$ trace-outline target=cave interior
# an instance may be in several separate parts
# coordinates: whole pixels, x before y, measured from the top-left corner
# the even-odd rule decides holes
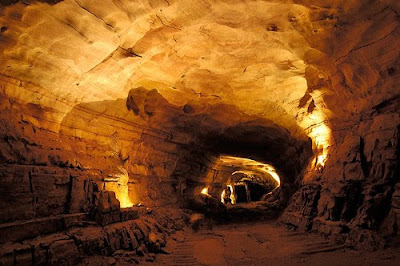
[[[400,3],[396,0],[217,0],[103,0],[0,0],[0,265],[279,265],[308,264],[400,265]]]

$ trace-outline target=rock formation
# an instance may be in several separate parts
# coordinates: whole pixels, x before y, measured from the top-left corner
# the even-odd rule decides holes
[[[9,247],[0,254],[0,262],[58,263],[63,256],[75,258],[76,254],[112,254],[118,250],[130,249],[142,254],[152,250],[159,250],[165,241],[166,228],[181,227],[185,216],[180,210],[175,213],[177,221],[168,224],[164,208],[182,209],[205,187],[216,181],[215,195],[221,195],[222,185],[236,168],[225,176],[219,160],[221,155],[247,158],[272,165],[280,177],[281,186],[273,196],[282,212],[281,222],[292,228],[321,232],[355,247],[376,249],[398,241],[400,221],[400,27],[400,4],[395,0],[345,0],[237,1],[143,0],[137,1],[51,0],[7,0],[0,3],[0,244]]]

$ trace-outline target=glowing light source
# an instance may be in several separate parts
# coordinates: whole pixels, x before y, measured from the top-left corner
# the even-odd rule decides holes
[[[228,186],[231,190],[231,192],[230,196],[231,202],[232,204],[236,204],[236,199],[233,187],[232,185],[228,185]]]
[[[318,155],[316,158],[316,165],[317,169],[321,170],[321,168],[323,168],[326,162],[327,158],[327,154],[320,154],[322,155]]]
[[[280,178],[276,170],[272,165],[264,163],[257,162],[257,161],[246,158],[235,157],[229,156],[221,156],[220,159],[226,164],[230,164],[241,165],[245,167],[251,167],[253,166],[258,171],[262,173],[266,173],[272,176],[277,183],[279,188],[280,184]],[[243,171],[237,171],[231,174],[233,174],[239,172],[247,172],[242,170]]]
[[[231,204],[236,204],[236,196],[234,192],[233,186],[229,184],[229,185],[226,186],[229,187],[231,191],[231,193],[229,197],[231,201]],[[224,205],[225,203],[225,201],[226,189],[224,189],[221,194],[221,201]]]
[[[202,189],[201,194],[208,195],[209,195],[208,192],[208,187],[206,187]]]
[[[310,170],[321,170],[323,169],[328,158],[329,149],[331,145],[331,137],[332,133],[327,123],[327,117],[322,110],[324,108],[318,109],[316,108],[310,113],[304,116],[302,120],[299,125],[305,129],[307,135],[313,140],[314,146],[315,156],[311,163],[309,167]],[[323,102],[320,100],[317,105],[324,106]],[[315,99],[322,99],[318,95],[314,95]]]
[[[218,160],[221,160],[223,165],[234,166],[238,169],[242,169],[232,173],[232,177],[236,174],[243,174],[246,176],[251,176],[256,175],[256,178],[268,180],[269,183],[272,179],[276,182],[274,185],[274,190],[280,186],[281,182],[280,178],[276,170],[272,165],[264,163],[258,162],[254,160],[247,158],[236,157],[230,156],[220,156]],[[227,182],[226,186],[230,189],[231,193],[229,197],[232,205],[237,203],[237,196],[234,189],[238,181],[233,178]],[[221,194],[221,202],[225,204],[227,190],[225,188]]]
[[[269,169],[267,170],[266,170],[274,179],[275,180],[277,181],[278,185],[277,187],[281,186],[280,185],[280,180],[279,176],[276,172],[275,169]]]
[[[225,189],[224,189],[221,194],[221,201],[224,205],[225,204],[225,200],[224,200],[226,192]]]
[[[331,132],[330,127],[326,126],[324,122],[323,122],[311,128],[310,127],[310,131],[308,135],[313,139],[317,148],[317,151],[315,159],[315,168],[318,170],[322,170],[325,165],[328,156],[329,145],[330,147]]]
[[[128,184],[129,178],[128,173],[124,168],[120,167],[119,166],[119,170],[123,173],[114,175],[119,178],[118,183],[117,181],[118,186],[113,190],[116,194],[117,199],[120,201],[120,207],[122,208],[126,208],[131,207],[134,205],[129,197],[128,188]]]

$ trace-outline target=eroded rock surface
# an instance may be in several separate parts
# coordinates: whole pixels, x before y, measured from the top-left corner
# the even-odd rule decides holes
[[[349,129],[338,131],[341,136],[341,140],[332,152],[323,172],[293,195],[292,201],[282,218],[285,223],[302,229],[315,230],[330,235],[336,235],[344,241],[347,237],[348,244],[370,248],[383,247],[390,238],[399,234],[397,227],[398,222],[397,205],[398,184],[400,175],[400,142],[399,127],[400,123],[398,98],[384,106],[378,107],[362,116],[362,120],[355,125],[349,125]]]
[[[194,1],[187,0],[149,1],[105,1],[79,0],[49,1],[2,1],[0,8],[0,179],[0,228],[3,233],[17,225],[23,232],[2,238],[0,242],[21,241],[43,234],[52,234],[86,222],[87,215],[100,214],[96,221],[102,225],[136,217],[131,213],[123,213],[110,206],[99,210],[98,199],[110,204],[113,192],[122,207],[137,205],[182,207],[213,177],[224,178],[222,173],[215,175],[217,158],[222,154],[249,158],[272,164],[281,175],[282,185],[275,198],[281,207],[288,206],[281,220],[294,228],[323,232],[351,245],[368,248],[381,247],[398,239],[399,211],[399,96],[399,44],[399,3],[395,0],[370,1],[326,0],[318,2],[305,0],[283,1]],[[72,238],[63,236],[45,254],[54,254],[65,249],[65,256],[72,257],[80,250]],[[29,261],[29,247],[22,245],[7,253],[9,258]]]
[[[154,253],[160,252],[165,245],[167,236],[177,230],[181,230],[188,218],[184,212],[176,209],[158,209],[150,214],[142,213],[140,217],[121,222],[116,222],[102,227],[89,224],[83,227],[74,227],[62,232],[50,234],[23,241],[16,243],[9,242],[2,245],[0,257],[0,263],[3,265],[61,265],[77,265],[83,258],[93,256],[102,256],[109,257],[107,261],[118,259],[124,260],[124,258],[118,258],[126,252],[126,258],[131,263],[137,263],[141,260],[154,259]]]

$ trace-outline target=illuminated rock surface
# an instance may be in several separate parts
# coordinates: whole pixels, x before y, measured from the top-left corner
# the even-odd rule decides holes
[[[400,221],[400,87],[400,51],[399,20],[400,4],[395,0],[349,1],[345,0],[241,1],[193,1],[187,0],[127,1],[66,0],[62,1],[6,0],[0,4],[0,230],[16,238],[0,238],[1,243],[68,230],[68,218],[82,224],[88,219],[102,224],[110,222],[117,224],[135,216],[119,209],[141,203],[147,207],[184,207],[205,187],[217,183],[215,194],[220,194],[230,172],[225,177],[219,159],[221,155],[247,158],[272,165],[280,177],[280,188],[266,201],[284,210],[280,222],[300,230],[316,230],[352,246],[374,249],[398,241]],[[72,246],[71,254],[78,252],[67,237],[54,249]]]

